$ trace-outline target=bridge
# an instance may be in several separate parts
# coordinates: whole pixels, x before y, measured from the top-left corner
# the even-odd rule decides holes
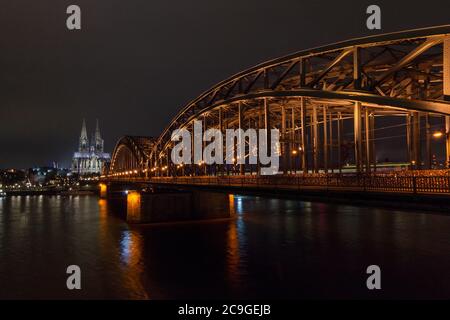
[[[310,189],[327,190],[377,191],[403,193],[435,193],[450,194],[450,57],[450,25],[406,31],[355,39],[306,50],[266,62],[239,73],[217,84],[183,107],[158,137],[124,137],[119,140],[114,150],[111,163],[100,179],[104,182],[128,182],[173,185],[195,185],[200,186],[300,190]],[[194,130],[194,121],[201,121],[204,130],[214,128],[223,132],[227,129],[278,129],[280,134],[278,152],[281,166],[277,175],[261,176],[262,165],[248,162],[252,151],[248,142],[245,148],[245,163],[238,163],[234,153],[232,163],[208,165],[204,162],[173,164],[170,157],[174,144],[170,137],[176,129]],[[403,170],[387,170],[380,165],[379,157],[389,158],[390,153],[401,154],[404,165]]]

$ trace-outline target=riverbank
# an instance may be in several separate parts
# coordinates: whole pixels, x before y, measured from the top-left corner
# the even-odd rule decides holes
[[[74,190],[70,191],[64,190],[23,190],[19,191],[7,191],[5,197],[16,196],[38,196],[43,195],[47,196],[60,195],[68,195],[72,196],[87,195],[96,195],[97,193],[96,191],[92,190]]]

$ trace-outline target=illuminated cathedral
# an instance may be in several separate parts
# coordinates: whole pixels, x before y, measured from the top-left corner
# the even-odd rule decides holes
[[[95,175],[101,173],[105,164],[110,161],[110,154],[104,152],[104,141],[101,137],[98,120],[97,119],[95,132],[89,144],[85,120],[83,119],[81,134],[79,140],[79,146],[78,151],[74,153],[72,164],[72,172],[81,175]]]

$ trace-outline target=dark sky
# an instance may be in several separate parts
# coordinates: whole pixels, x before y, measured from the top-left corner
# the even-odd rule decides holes
[[[0,167],[25,167],[50,164],[53,160],[67,166],[78,143],[82,118],[86,118],[89,132],[94,130],[95,118],[99,118],[107,150],[111,152],[118,137],[125,135],[157,135],[182,106],[216,83],[237,72],[269,59],[311,47],[356,37],[380,33],[367,30],[365,9],[370,4],[379,4],[382,9],[382,33],[450,23],[448,1],[427,0],[415,4],[411,1],[374,1],[232,0],[70,0],[1,0],[0,5]],[[71,4],[78,4],[82,10],[82,31],[68,31],[66,27],[66,7]]]

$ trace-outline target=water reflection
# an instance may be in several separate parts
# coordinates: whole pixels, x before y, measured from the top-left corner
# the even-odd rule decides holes
[[[149,299],[149,295],[143,285],[142,280],[142,276],[144,269],[142,258],[143,254],[143,241],[142,236],[137,233],[136,231],[124,230],[120,241],[121,255],[121,260],[124,265],[124,269],[123,278],[126,285],[127,289],[134,293],[134,298]]]
[[[0,298],[61,298],[74,299],[107,298],[144,299],[183,298],[295,298],[370,297],[361,283],[366,265],[375,264],[382,266],[384,280],[391,285],[384,287],[381,297],[397,297],[401,298],[432,297],[450,298],[450,256],[446,254],[450,245],[450,216],[435,214],[412,213],[375,208],[369,208],[235,195],[229,195],[228,200],[234,219],[195,223],[173,224],[153,226],[130,226],[112,212],[109,202],[92,197],[13,197],[0,199]],[[79,264],[83,272],[83,291],[70,293],[64,289],[65,267],[70,264]]]
[[[239,290],[239,288],[243,283],[241,275],[243,270],[241,270],[245,268],[245,260],[246,255],[245,251],[246,247],[245,230],[245,226],[242,217],[238,217],[237,219],[229,223],[227,238],[227,265],[227,272],[229,280],[233,290]]]

